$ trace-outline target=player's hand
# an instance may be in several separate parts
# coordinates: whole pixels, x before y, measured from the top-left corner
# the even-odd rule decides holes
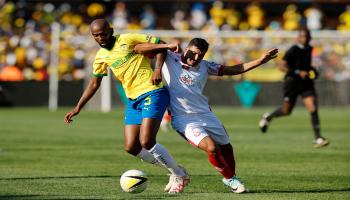
[[[306,79],[309,75],[308,71],[302,70],[300,70],[298,74],[302,79]]]
[[[71,123],[73,121],[72,119],[75,115],[79,114],[80,111],[79,110],[75,108],[76,109],[74,109],[66,114],[64,118],[64,122],[67,124]]]
[[[310,68],[312,69],[308,71],[308,78],[312,80],[314,80],[318,78],[318,74],[317,70],[313,67]]]
[[[176,42],[177,43],[173,43],[169,44],[169,45],[168,49],[176,53],[181,53],[182,51],[180,44]]]
[[[152,76],[151,81],[152,85],[157,85],[162,82],[161,68],[160,70],[160,68],[156,68],[154,71],[153,75]]]
[[[278,55],[278,49],[276,48],[272,48],[274,49],[271,49],[265,53],[260,57],[261,63],[262,64],[264,64],[273,59],[277,57]]]

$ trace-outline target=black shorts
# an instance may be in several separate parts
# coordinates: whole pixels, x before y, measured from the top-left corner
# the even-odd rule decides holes
[[[316,91],[314,87],[314,84],[312,80],[303,80],[299,78],[291,77],[286,77],[284,83],[283,89],[284,93],[283,95],[284,99],[284,101],[289,101],[287,102],[295,103],[297,99],[298,95],[301,95],[304,99],[304,97],[313,96],[317,97]]]

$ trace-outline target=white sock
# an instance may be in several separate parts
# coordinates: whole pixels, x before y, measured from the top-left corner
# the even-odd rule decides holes
[[[143,148],[142,149],[138,155],[136,156],[139,158],[143,161],[148,163],[152,164],[165,168],[167,170],[168,170],[165,166],[158,162],[158,161],[154,156],[154,155],[150,153],[150,152]]]
[[[185,176],[185,174],[181,168],[179,168],[176,162],[168,152],[165,147],[164,148],[161,144],[157,143],[156,145],[152,147],[149,151],[152,155],[153,153],[154,158],[165,167],[173,174],[177,175],[178,176]]]

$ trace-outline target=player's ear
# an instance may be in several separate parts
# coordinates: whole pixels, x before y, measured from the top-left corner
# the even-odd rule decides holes
[[[113,26],[110,24],[108,24],[108,28],[107,26],[108,32],[111,34],[109,35],[113,35],[114,31]]]

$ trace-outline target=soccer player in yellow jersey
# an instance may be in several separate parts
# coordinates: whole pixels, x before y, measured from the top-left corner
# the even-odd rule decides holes
[[[165,59],[165,53],[160,52],[156,54],[157,62],[153,72],[149,58],[142,54],[137,54],[134,50],[134,46],[141,43],[159,43],[159,38],[141,34],[118,34],[113,37],[113,30],[105,19],[95,19],[90,26],[91,32],[94,38],[101,48],[97,53],[93,66],[93,76],[88,85],[74,109],[66,114],[63,121],[68,124],[72,122],[72,118],[80,112],[84,105],[88,102],[98,89],[102,80],[103,76],[107,76],[108,68],[110,68],[114,74],[121,82],[128,98],[128,103],[126,107],[125,116],[124,142],[125,150],[130,154],[138,157],[147,162],[166,168],[172,175],[176,179],[171,179],[164,190],[170,194],[174,194],[182,192],[185,186],[189,181],[189,177],[186,171],[183,167],[179,167],[176,162],[162,145],[156,142],[156,137],[160,124],[164,112],[169,103],[169,93],[163,86],[161,82],[161,73],[160,69]]]

